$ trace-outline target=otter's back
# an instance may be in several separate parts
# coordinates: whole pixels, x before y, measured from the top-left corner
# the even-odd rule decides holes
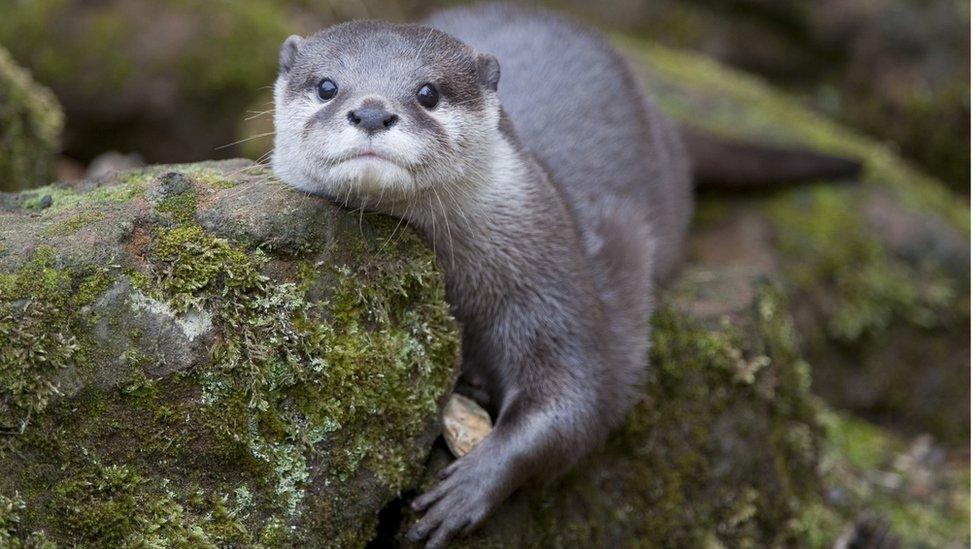
[[[499,98],[525,146],[542,162],[563,189],[584,231],[600,222],[595,217],[613,206],[613,200],[639,205],[646,213],[657,243],[657,270],[670,270],[677,255],[690,212],[690,178],[677,133],[653,105],[649,103],[621,58],[595,33],[571,21],[544,12],[502,4],[448,10],[434,15],[428,23],[499,59],[501,70]]]

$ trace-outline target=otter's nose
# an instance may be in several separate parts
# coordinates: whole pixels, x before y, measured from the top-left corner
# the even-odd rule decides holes
[[[364,131],[371,134],[377,132],[386,130],[394,126],[398,120],[398,117],[381,108],[371,107],[365,107],[348,112],[347,117],[351,124]]]

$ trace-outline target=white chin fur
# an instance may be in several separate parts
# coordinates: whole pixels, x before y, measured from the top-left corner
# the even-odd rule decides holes
[[[341,201],[347,198],[357,198],[368,202],[373,196],[377,199],[385,194],[389,197],[393,193],[402,193],[417,189],[413,177],[409,171],[398,165],[388,161],[376,158],[356,158],[325,168],[314,168],[310,170],[294,170],[294,163],[273,161],[273,171],[282,181],[296,188],[315,194],[329,196]]]
[[[340,190],[349,184],[365,198],[385,192],[406,192],[415,189],[413,178],[409,171],[398,165],[388,161],[376,158],[356,158],[339,163],[332,167],[324,176],[335,181]]]

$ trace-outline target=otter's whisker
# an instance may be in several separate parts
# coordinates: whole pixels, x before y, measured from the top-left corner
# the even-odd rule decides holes
[[[263,111],[247,111],[247,115],[244,119],[245,121],[249,121],[274,112],[274,109],[271,109]]]
[[[220,150],[246,142],[258,139],[275,135],[276,134],[275,130],[270,132],[268,132],[252,136],[230,143],[216,147],[215,150]]]
[[[379,250],[382,251],[393,239],[397,231],[400,227],[404,220],[402,216],[398,218],[398,222],[389,236],[384,243],[380,246]]]
[[[428,42],[434,31],[432,27],[428,32],[427,35],[421,45],[418,49],[415,56],[415,60],[419,59],[421,54],[425,48]]]
[[[454,257],[454,249],[451,228],[451,223],[443,204],[439,195],[440,193],[435,192],[433,193],[439,204],[443,217],[448,239],[448,245],[452,268],[455,262]]]

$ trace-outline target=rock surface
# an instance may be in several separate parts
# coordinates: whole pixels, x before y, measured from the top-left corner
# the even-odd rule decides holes
[[[456,457],[462,457],[468,453],[489,434],[492,428],[492,423],[489,414],[473,400],[454,392],[450,397],[443,411],[442,418],[443,427],[442,434],[446,443],[452,454]]]
[[[0,504],[0,546],[11,539],[109,546],[221,546],[298,544],[355,546],[372,537],[378,508],[414,481],[438,429],[439,411],[455,374],[458,342],[432,255],[415,235],[384,218],[346,212],[288,188],[245,160],[120,172],[73,189],[51,186],[8,197],[0,221],[0,462]]]
[[[50,90],[36,83],[25,69],[17,65],[7,50],[0,46],[0,191],[12,191],[46,183],[52,179],[55,164],[53,160],[60,147],[60,136],[63,125],[63,116],[59,105]]]
[[[872,419],[936,434],[947,441],[966,444],[969,436],[969,245],[970,213],[967,203],[946,191],[939,182],[914,169],[883,146],[809,112],[790,97],[756,80],[697,55],[622,39],[617,42],[628,53],[642,79],[670,115],[684,123],[727,136],[774,144],[797,145],[863,160],[865,169],[860,181],[807,185],[752,195],[700,194],[695,229],[699,237],[690,250],[690,259],[714,262],[757,264],[783,283],[789,306],[797,322],[803,356],[812,363],[814,391],[836,406],[851,409]],[[742,245],[729,245],[730,237],[742,234]]]

